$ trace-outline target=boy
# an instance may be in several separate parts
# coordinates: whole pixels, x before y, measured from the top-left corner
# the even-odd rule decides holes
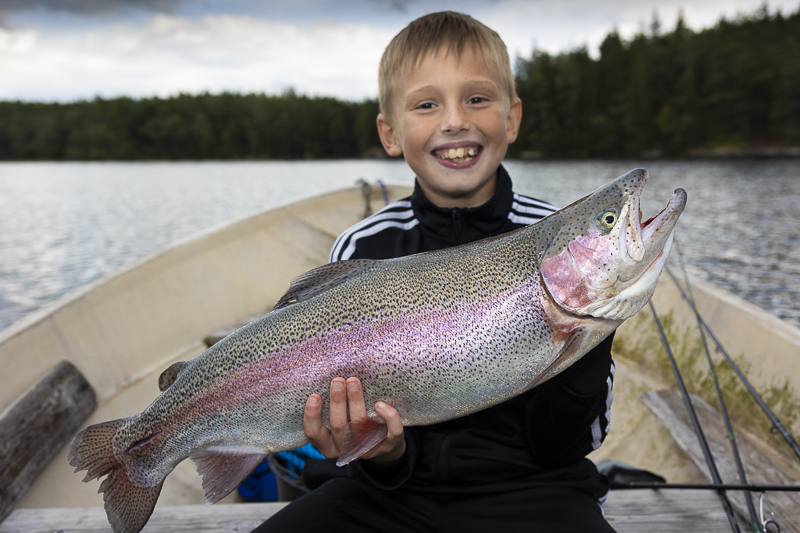
[[[378,401],[374,409],[388,424],[388,437],[348,467],[333,470],[327,461],[307,463],[303,478],[315,490],[283,509],[256,531],[404,531],[503,531],[580,532],[613,531],[603,517],[600,502],[608,492],[605,481],[585,455],[599,446],[607,433],[613,371],[610,337],[562,374],[522,395],[484,411],[432,426],[403,428],[398,413],[390,406]],[[510,177],[500,163],[517,135],[522,112],[504,43],[495,32],[466,15],[447,12],[427,15],[413,22],[395,37],[382,56],[379,77],[381,112],[376,121],[384,148],[391,156],[403,155],[418,179],[412,197],[394,203],[341,234],[331,253],[331,261],[360,258],[383,259],[444,248],[500,234],[531,223],[556,210],[551,205],[512,193]],[[330,430],[322,423],[320,395],[309,397],[304,416],[306,436],[324,456],[332,459],[339,456],[345,427],[350,419],[366,416],[363,394],[358,378],[334,378],[330,391]]]

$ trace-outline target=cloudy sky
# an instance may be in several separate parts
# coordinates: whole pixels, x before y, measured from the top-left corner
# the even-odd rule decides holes
[[[731,19],[739,13],[751,14],[762,5],[762,0],[464,0],[458,2],[439,0],[0,0],[0,100],[59,101],[126,95],[135,97],[221,91],[279,93],[292,87],[297,93],[334,96],[352,101],[377,95],[377,67],[381,53],[392,37],[410,21],[426,13],[446,9],[468,13],[500,32],[512,55],[528,56],[535,47],[553,53],[584,45],[594,52],[605,35],[615,27],[626,38],[650,24],[655,11],[667,31],[673,28],[680,9],[689,27],[698,29],[712,25],[723,15]],[[770,0],[769,11],[797,12],[800,0]]]

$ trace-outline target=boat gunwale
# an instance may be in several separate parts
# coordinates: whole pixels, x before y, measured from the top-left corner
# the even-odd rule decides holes
[[[51,316],[91,293],[99,287],[105,285],[163,257],[181,252],[199,243],[233,230],[238,227],[262,217],[310,200],[319,200],[336,195],[349,193],[361,190],[359,185],[335,189],[319,194],[311,193],[294,197],[273,206],[218,223],[206,229],[194,233],[158,250],[124,264],[112,272],[69,291],[63,295],[35,310],[0,331],[0,346]],[[400,183],[386,183],[387,188],[408,188],[408,185]]]

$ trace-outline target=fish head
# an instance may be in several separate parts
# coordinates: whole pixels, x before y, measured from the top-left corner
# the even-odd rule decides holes
[[[560,307],[572,314],[614,320],[624,320],[641,310],[653,293],[670,251],[675,225],[685,206],[687,195],[683,189],[676,189],[667,206],[657,215],[643,222],[640,207],[640,197],[649,176],[645,169],[634,169],[551,216],[558,218],[550,227],[551,239],[540,265],[541,274],[548,292]]]

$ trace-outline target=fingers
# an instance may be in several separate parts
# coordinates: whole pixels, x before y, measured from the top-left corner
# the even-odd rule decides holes
[[[337,449],[341,450],[344,432],[349,421],[348,415],[347,394],[345,388],[346,384],[344,378],[338,377],[332,380],[330,388],[330,432]]]
[[[363,390],[359,379],[355,377],[351,377],[346,380],[347,388],[347,392],[350,420],[354,420],[365,417],[367,416],[363,392]]]
[[[321,410],[322,406],[321,401],[321,397],[317,394],[312,394],[308,399],[305,408],[303,418],[305,436],[311,440],[315,439],[323,427],[321,423]]]
[[[341,453],[344,437],[349,421],[366,417],[367,415],[363,388],[358,378],[352,377],[346,379],[339,377],[332,379],[330,387],[330,431],[321,419],[322,399],[319,394],[312,394],[307,401],[304,412],[304,431],[310,442],[327,458],[338,458]],[[377,462],[386,462],[401,458],[405,450],[405,440],[401,418],[395,409],[382,401],[375,404],[375,412],[387,423],[387,435],[381,443],[364,455],[363,459],[373,459]]]
[[[322,400],[319,394],[312,394],[307,401],[303,415],[304,433],[314,447],[315,447],[326,457],[332,458],[338,456],[338,450],[335,446],[330,433],[327,428],[323,425],[321,420]]]
[[[379,401],[375,406],[376,413],[387,423],[387,435],[381,443],[371,450],[362,456],[362,459],[370,459],[377,463],[387,463],[400,459],[406,451],[406,444],[401,417],[395,409],[387,404]]]
[[[387,439],[396,439],[402,436],[404,432],[401,418],[398,412],[394,408],[387,404],[379,401],[375,404],[376,413],[383,418],[387,425],[388,430]]]

